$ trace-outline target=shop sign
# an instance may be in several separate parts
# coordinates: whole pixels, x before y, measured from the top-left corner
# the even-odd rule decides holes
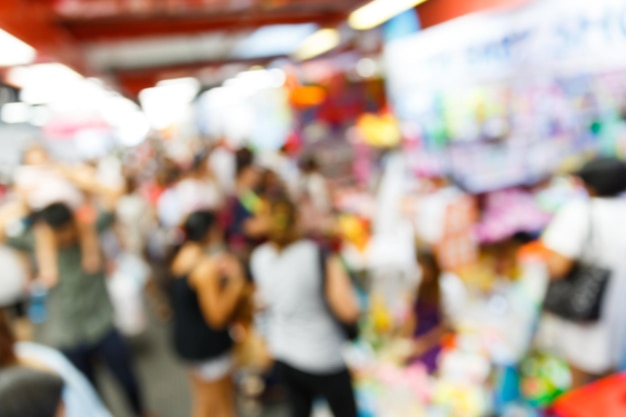
[[[406,92],[407,87],[430,89],[487,79],[516,77],[520,75],[551,74],[575,71],[590,71],[626,68],[626,2],[619,0],[544,0],[523,8],[507,12],[488,12],[467,16],[390,43],[385,48],[386,65],[392,96],[396,93]]]

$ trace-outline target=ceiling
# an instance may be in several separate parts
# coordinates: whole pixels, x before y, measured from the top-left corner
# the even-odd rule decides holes
[[[0,27],[37,49],[37,62],[61,62],[86,75],[104,78],[130,96],[136,96],[142,89],[150,87],[163,78],[195,76],[199,73],[215,75],[217,69],[239,64],[245,68],[255,65],[265,65],[276,59],[290,56],[304,39],[321,27],[338,27],[352,11],[367,0],[0,0]],[[5,78],[6,68],[0,67],[0,80]]]
[[[0,27],[35,47],[39,53],[39,62],[60,61],[87,75],[104,77],[115,83],[126,93],[134,96],[142,89],[153,85],[160,79],[176,76],[195,76],[199,73],[215,73],[215,69],[235,64],[248,66],[268,63],[275,59],[291,55],[302,41],[320,27],[338,27],[351,12],[367,0],[0,0]],[[427,27],[465,13],[513,0],[430,0],[419,8],[423,26]]]

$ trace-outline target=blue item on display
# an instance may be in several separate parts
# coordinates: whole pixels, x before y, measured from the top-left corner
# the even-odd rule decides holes
[[[506,415],[505,411],[513,404],[517,402],[521,399],[520,384],[520,377],[519,372],[516,366],[505,366],[497,370],[496,375],[494,398],[494,407],[498,415]]]

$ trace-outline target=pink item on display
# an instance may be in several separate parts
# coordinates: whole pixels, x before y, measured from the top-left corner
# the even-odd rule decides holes
[[[482,221],[476,227],[475,231],[479,241],[485,243],[492,243],[508,239],[518,232],[536,232],[542,230],[548,223],[551,216],[539,208],[532,194],[520,189],[508,189],[488,194],[485,201],[485,208]]]

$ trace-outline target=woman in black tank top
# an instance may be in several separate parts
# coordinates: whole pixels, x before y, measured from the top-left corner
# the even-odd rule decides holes
[[[243,269],[237,260],[229,254],[207,254],[209,248],[221,244],[221,234],[217,227],[215,215],[206,211],[191,213],[184,226],[186,240],[176,255],[171,267],[172,282],[173,328],[173,343],[177,354],[188,365],[193,397],[193,408],[192,417],[234,417],[234,390],[232,378],[232,352],[233,342],[229,334],[231,320],[241,300],[247,285]]]

